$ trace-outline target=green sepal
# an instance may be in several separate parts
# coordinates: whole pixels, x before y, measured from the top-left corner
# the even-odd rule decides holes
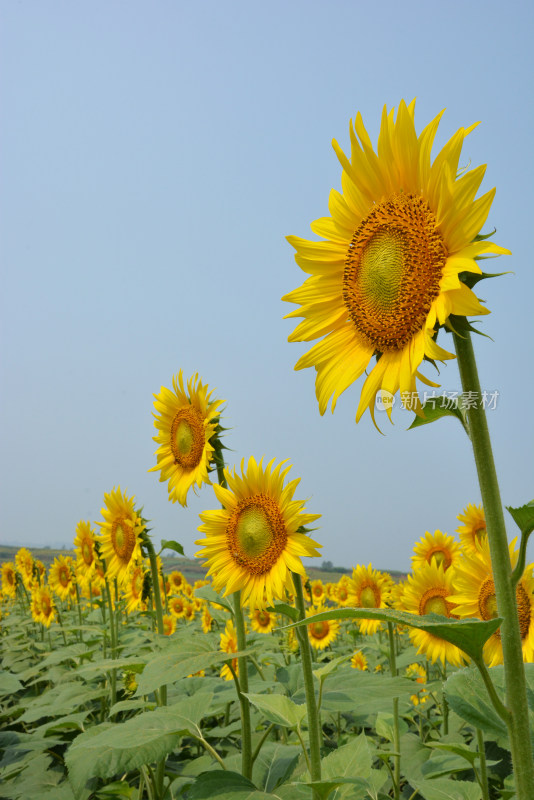
[[[466,338],[466,334],[473,333],[483,336],[493,341],[491,337],[485,334],[473,326],[466,317],[458,315],[451,315],[447,319],[444,327],[461,338]]]
[[[473,241],[476,242],[483,241],[489,239],[495,235],[497,231],[496,227],[490,233],[486,234],[478,234],[474,237]]]
[[[490,620],[467,619],[455,620],[436,614],[429,614],[421,616],[391,609],[340,608],[313,615],[288,627],[298,627],[318,621],[337,619],[369,619],[390,622],[419,629],[443,639],[451,644],[455,645],[475,661],[482,659],[483,646],[493,633],[497,631],[502,622],[502,618],[498,617]]]
[[[467,286],[472,289],[479,281],[490,278],[499,277],[510,274],[512,274],[510,270],[502,273],[481,273],[463,272],[459,273],[459,278],[461,282]],[[481,259],[488,257],[480,257]]]

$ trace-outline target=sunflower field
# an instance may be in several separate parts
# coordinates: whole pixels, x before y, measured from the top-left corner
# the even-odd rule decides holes
[[[319,412],[365,374],[355,421],[382,402],[391,417],[391,399],[398,391],[404,406],[416,412],[412,428],[454,415],[471,441],[483,504],[467,506],[459,515],[458,538],[438,530],[425,532],[414,545],[411,574],[399,582],[371,565],[356,565],[335,583],[309,578],[302,560],[320,556],[319,510],[306,508],[288,460],[250,458],[233,467],[225,465],[224,403],[197,374],[185,381],[181,370],[154,398],[155,464],[150,468],[166,486],[169,501],[185,506],[190,490],[211,496],[200,516],[198,548],[207,577],[192,584],[180,570],[164,571],[163,550],[184,554],[179,542],[163,539],[159,553],[137,498],[118,486],[105,493],[100,521],[80,520],[75,528],[74,555],[58,555],[48,569],[25,548],[2,566],[0,696],[2,700],[0,798],[183,800],[388,800],[531,800],[534,793],[532,753],[534,702],[534,564],[527,564],[527,541],[534,527],[534,501],[509,511],[518,535],[508,542],[472,343],[469,317],[489,313],[474,291],[479,281],[496,275],[482,272],[481,260],[510,252],[481,233],[495,190],[476,199],[485,168],[459,169],[461,145],[472,128],[459,130],[433,160],[430,153],[441,115],[416,134],[413,103],[401,102],[396,114],[384,108],[376,154],[359,114],[352,125],[350,159],[333,143],[342,167],[342,191],[330,195],[330,215],[311,224],[321,242],[289,237],[297,264],[309,277],[284,299],[299,306],[287,316],[303,318],[289,340],[316,342],[295,368],[315,367]],[[420,399],[419,384],[435,386],[419,369],[457,356],[465,400],[429,405]],[[452,337],[455,355],[437,344],[438,335]]]

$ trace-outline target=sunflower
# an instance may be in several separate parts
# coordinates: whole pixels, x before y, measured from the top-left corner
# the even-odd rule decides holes
[[[311,602],[315,605],[322,605],[326,599],[326,595],[325,588],[322,581],[318,579],[311,582]]]
[[[166,614],[163,617],[163,621],[164,635],[170,636],[175,633],[176,627],[176,617],[172,615]]]
[[[349,604],[359,608],[379,609],[386,608],[390,593],[392,582],[390,576],[375,569],[369,564],[367,568],[359,564],[353,571],[352,579],[349,583]],[[359,629],[362,634],[373,634],[383,626],[380,621],[361,619],[358,623]]]
[[[76,535],[74,541],[76,555],[78,567],[78,574],[83,583],[90,581],[95,571],[96,565],[98,558],[95,549],[95,534],[91,526],[90,522],[80,521],[76,528]]]
[[[368,662],[366,656],[359,650],[354,652],[351,658],[351,667],[359,670],[364,671],[368,670]]]
[[[220,638],[220,649],[226,653],[234,653],[238,651],[237,635],[232,621],[228,620],[226,623],[225,629]],[[233,680],[233,676],[232,672],[227,664],[224,664],[219,675],[227,681]],[[232,667],[237,676],[239,674],[238,663],[238,659],[234,658],[232,661]]]
[[[466,552],[457,567],[453,591],[448,599],[456,604],[455,613],[460,617],[477,617],[486,621],[498,616],[497,603],[488,541],[487,537],[476,544],[476,553]],[[518,609],[520,633],[522,642],[523,659],[527,662],[534,662],[534,563],[525,568],[516,588],[516,600]],[[503,663],[501,635],[499,629],[485,642],[483,654],[489,666]],[[515,548],[516,538],[508,545],[512,569],[517,562],[518,552]]]
[[[481,505],[476,506],[472,504],[468,504],[467,508],[464,509],[463,513],[457,516],[457,519],[464,524],[457,528],[457,533],[459,534],[460,542],[464,552],[472,553],[477,553],[477,548],[476,543],[485,539],[487,534],[485,516],[483,508]]]
[[[335,586],[332,599],[341,607],[349,606],[351,601],[350,586],[350,580],[347,575],[343,575]]]
[[[323,621],[312,622],[307,625],[309,641],[312,646],[316,649],[324,649],[330,645],[337,637],[339,633],[340,625],[338,620],[321,620]],[[327,610],[325,606],[319,606],[308,609],[305,616],[309,617],[323,612]]]
[[[158,435],[153,439],[159,446],[156,452],[157,464],[148,471],[156,471],[161,470],[160,481],[168,481],[169,500],[185,506],[188,491],[193,486],[201,487],[203,483],[211,483],[208,476],[214,455],[213,437],[217,432],[220,407],[224,401],[211,399],[212,392],[208,393],[208,385],[203,385],[196,374],[188,380],[186,391],[183,381],[182,370],[173,379],[173,391],[161,386],[160,395],[155,395],[154,406],[156,410],[154,426],[158,429]]]
[[[37,583],[33,588],[31,593],[30,608],[31,616],[35,622],[41,622],[41,606],[40,587]]]
[[[211,631],[213,622],[213,618],[210,612],[208,605],[206,604],[202,610],[201,623],[203,633],[206,634]]]
[[[169,585],[170,592],[178,592],[182,590],[184,585],[185,579],[182,573],[177,570],[175,570],[170,573],[168,577]]]
[[[251,626],[255,632],[267,634],[272,632],[277,623],[277,618],[275,614],[263,608],[264,609],[256,609],[250,614]]]
[[[169,611],[177,618],[181,618],[185,617],[185,608],[187,601],[183,597],[179,596],[170,597],[168,603],[169,607]]]
[[[56,610],[50,589],[46,586],[42,586],[39,590],[40,612],[40,620],[43,625],[48,628],[56,616]]]
[[[101,554],[106,563],[106,574],[108,578],[117,577],[120,584],[127,579],[129,568],[141,560],[141,543],[140,536],[146,526],[135,509],[135,497],[129,497],[118,488],[104,494],[105,507],[100,510],[105,521],[96,523],[101,527],[99,540],[101,545]]]
[[[413,575],[408,575],[404,588],[402,603],[403,610],[422,616],[432,613],[450,618],[456,616],[456,608],[449,598],[452,593],[454,577],[454,572],[452,568],[445,571],[443,567],[434,563],[424,563]],[[458,667],[463,664],[465,657],[460,649],[448,642],[428,632],[415,628],[410,628],[409,635],[414,645],[419,648],[418,653],[424,652],[429,660],[433,663],[439,658],[444,665],[446,661]]]
[[[73,563],[71,558],[67,556],[59,555],[52,563],[49,570],[49,584],[52,591],[62,600],[69,598],[74,578]]]
[[[143,563],[140,562],[133,565],[127,576],[122,587],[126,601],[126,611],[129,614],[136,610],[144,608],[143,593],[147,571]]]
[[[191,622],[194,620],[196,611],[195,610],[195,606],[192,601],[186,600],[184,604],[184,610],[183,617],[187,622]]]
[[[16,572],[14,562],[4,562],[1,567],[2,583],[2,590],[6,596],[14,599],[16,595]]]
[[[425,668],[418,663],[411,663],[406,670],[406,676],[413,679],[420,684],[426,684],[427,680],[427,673]],[[428,698],[427,690],[420,688],[417,693],[410,696],[410,700],[414,706],[425,703]]]
[[[446,570],[457,561],[460,555],[460,546],[453,536],[443,533],[437,529],[434,534],[427,532],[414,547],[414,554],[412,557],[412,566],[415,571],[423,564],[434,562],[439,565],[443,565],[444,570]]]
[[[15,562],[16,568],[22,578],[24,585],[28,591],[31,589],[31,585],[33,581],[33,571],[34,561],[33,557],[28,549],[23,547],[19,549],[15,556]]]
[[[315,548],[320,546],[299,530],[320,516],[303,513],[304,502],[291,499],[300,479],[291,480],[284,488],[284,481],[291,467],[282,462],[274,469],[274,458],[263,468],[263,459],[258,463],[251,457],[245,474],[244,459],[241,464],[242,477],[226,468],[224,472],[229,489],[214,484],[215,493],[222,506],[222,510],[207,511],[199,516],[204,524],[198,529],[208,537],[195,543],[205,547],[195,555],[206,559],[214,589],[219,592],[226,586],[225,595],[241,590],[241,604],[249,603],[252,608],[264,608],[272,603],[274,597],[283,598],[285,589],[291,589],[291,573],[305,573],[299,557],[320,555]]]
[[[408,106],[401,100],[396,118],[384,107],[376,156],[359,112],[350,127],[351,153],[350,161],[334,140],[333,145],[342,166],[342,194],[332,189],[329,206],[331,216],[313,222],[312,231],[327,241],[310,241],[292,236],[287,239],[296,250],[295,261],[309,276],[303,285],[282,299],[301,305],[286,316],[304,318],[289,337],[289,341],[308,341],[325,336],[297,361],[295,370],[314,366],[317,372],[316,391],[320,411],[323,415],[332,396],[332,412],[341,393],[367,370],[374,355],[377,359],[364,383],[356,416],[357,422],[368,406],[374,421],[373,402],[381,390],[393,394],[400,388],[403,403],[421,413],[416,390],[416,378],[436,387],[417,371],[424,360],[444,360],[454,357],[436,344],[436,328],[446,324],[450,315],[466,316],[489,313],[462,279],[464,273],[482,273],[475,259],[486,253],[502,254],[510,252],[488,241],[474,240],[487,216],[496,190],[474,200],[486,167],[479,167],[456,177],[463,139],[475,128],[459,129],[431,163],[430,156],[441,113],[417,136],[414,123],[415,100]]]

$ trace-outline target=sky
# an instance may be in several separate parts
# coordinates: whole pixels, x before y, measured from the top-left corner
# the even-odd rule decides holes
[[[313,537],[322,544],[321,558],[345,567],[371,563],[379,569],[408,570],[413,546],[427,531],[455,532],[462,509],[481,500],[470,442],[455,418],[407,431],[414,415],[395,406],[392,426],[382,413],[384,437],[376,432],[368,413],[355,425],[361,379],[341,396],[334,413],[318,414],[314,369],[294,371],[295,362],[310,346],[286,341],[296,322],[282,318],[293,308],[280,298],[305,280],[285,236],[312,238],[310,222],[328,214],[329,190],[340,187],[341,169],[330,143],[333,137],[347,150],[350,120],[360,110],[375,146],[382,107],[417,98],[415,122],[418,132],[444,107],[434,153],[461,127],[482,122],[465,142],[461,164],[488,164],[481,192],[498,187],[485,230],[498,229],[493,239],[513,252],[492,263],[490,271],[511,273],[484,283],[479,291],[492,313],[481,320],[475,345],[482,389],[498,393],[496,407],[487,412],[504,505],[519,506],[533,497],[532,332],[533,107],[532,99],[534,7],[528,2],[348,1],[202,2],[111,0],[76,3],[59,0],[22,0],[0,4],[1,146],[0,156],[1,386],[0,443],[1,544],[71,546],[78,520],[100,521],[104,494],[119,485],[142,506],[154,539],[178,539],[190,558],[197,550],[199,513],[219,505],[210,486],[189,495],[187,509],[169,502],[167,489],[154,472],[153,397],[181,368],[186,378],[197,372],[224,402],[226,464],[238,467],[243,458],[289,459],[308,512],[322,515]],[[442,391],[461,389],[456,362],[448,361],[439,374]],[[439,343],[451,349],[451,335],[444,334]],[[515,536],[514,522],[507,518],[508,538]]]

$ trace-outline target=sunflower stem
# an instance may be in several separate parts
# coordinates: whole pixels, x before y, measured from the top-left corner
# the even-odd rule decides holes
[[[523,663],[521,634],[503,511],[496,471],[473,347],[469,331],[465,331],[462,335],[453,334],[463,392],[479,400],[468,410],[468,422],[485,516],[498,611],[503,620],[500,630],[504,668],[506,703],[510,712],[508,724],[514,773],[518,800],[529,800],[534,783],[534,771],[529,728],[525,673]]]
[[[239,656],[238,662],[239,686],[236,685],[240,704],[242,731],[242,776],[251,780],[252,772],[252,752],[250,706],[248,698],[244,696],[248,691],[248,661],[246,656]],[[246,649],[245,621],[241,604],[241,591],[233,593],[234,616],[238,650],[242,651]]]
[[[310,773],[312,781],[321,781],[321,756],[320,752],[321,742],[321,733],[315,693],[314,680],[312,668],[312,658],[307,625],[295,629],[299,641],[307,707],[310,754]],[[301,576],[297,573],[292,573],[296,596],[296,607],[299,613],[299,621],[306,619],[306,613]],[[317,791],[313,790],[314,798],[319,797]]]
[[[117,643],[113,604],[113,603],[109,581],[106,577],[105,581],[106,591],[106,597],[108,605],[109,615],[109,622],[111,638],[111,658],[116,660],[117,654]],[[111,708],[116,702],[116,669],[111,669]]]
[[[393,748],[395,752],[394,758],[394,794],[395,800],[398,800],[400,796],[400,746],[399,723],[399,705],[398,696],[393,699]],[[396,662],[396,644],[393,623],[388,621],[389,656],[390,670],[392,677],[397,677],[398,673]]]
[[[147,532],[144,530],[141,536],[142,543],[148,554],[150,564],[156,617],[157,631],[159,635],[164,635],[163,610],[159,581],[159,577],[156,554],[153,545]],[[167,685],[162,685],[159,689],[157,699],[159,706],[167,706]]]
[[[477,738],[477,744],[480,763],[480,775],[478,777],[482,793],[483,800],[489,800],[489,792],[487,770],[485,751],[484,740],[482,731],[477,726],[476,730]]]

